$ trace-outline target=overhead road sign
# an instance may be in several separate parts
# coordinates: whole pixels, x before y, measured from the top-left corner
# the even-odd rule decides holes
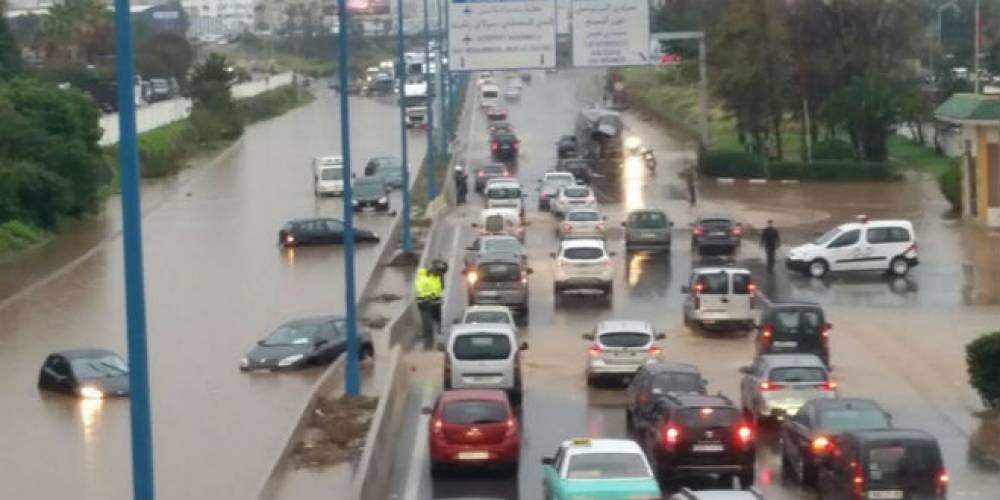
[[[575,67],[611,67],[647,65],[651,64],[650,47],[649,0],[572,0],[572,14],[573,62]]]
[[[448,60],[451,71],[462,71],[551,68],[556,66],[556,0],[449,0],[449,21]]]

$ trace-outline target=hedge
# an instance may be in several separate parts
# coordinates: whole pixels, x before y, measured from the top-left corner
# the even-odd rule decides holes
[[[827,181],[889,181],[898,180],[900,176],[893,165],[886,163],[872,163],[847,160],[816,160],[810,163],[805,162],[780,160],[765,163],[761,158],[747,152],[730,150],[709,150],[702,158],[699,170],[701,174],[710,177],[757,178]]]
[[[1000,330],[982,336],[967,345],[966,350],[967,367],[972,387],[978,392],[987,408],[1000,408],[1000,360]]]

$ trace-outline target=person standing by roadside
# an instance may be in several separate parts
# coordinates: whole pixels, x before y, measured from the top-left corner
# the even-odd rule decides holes
[[[766,253],[767,267],[768,272],[773,272],[775,261],[775,255],[777,250],[780,245],[780,234],[774,226],[772,220],[767,220],[767,226],[762,230],[760,243],[764,248]]]
[[[468,176],[461,165],[456,165],[454,175],[454,180],[456,188],[456,205],[462,205],[466,203],[468,186],[467,187],[468,181],[467,180]]]

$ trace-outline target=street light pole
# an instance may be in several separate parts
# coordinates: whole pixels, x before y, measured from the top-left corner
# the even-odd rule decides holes
[[[413,248],[411,228],[411,218],[409,168],[408,161],[408,132],[406,120],[406,102],[405,87],[407,76],[407,70],[405,58],[404,9],[403,0],[397,0],[397,15],[398,19],[397,34],[397,49],[398,53],[397,72],[399,91],[400,137],[402,172],[402,196],[403,202],[402,225],[402,252],[408,255],[413,253]]]
[[[341,144],[344,169],[343,181],[344,263],[345,285],[345,315],[347,334],[347,345],[345,369],[345,392],[348,397],[358,396],[360,392],[360,381],[358,353],[359,347],[356,312],[354,259],[355,250],[351,180],[352,172],[350,138],[350,121],[348,83],[348,15],[346,9],[346,0],[337,0],[339,29],[338,34],[338,71],[339,81]]]
[[[433,87],[430,80],[430,42],[428,8],[428,0],[423,0],[424,28],[425,53],[424,62],[424,80],[426,87],[427,103],[426,110],[427,126],[426,130],[427,140],[427,150],[425,168],[427,168],[427,201],[429,202],[436,197],[436,176],[435,147],[433,139],[434,119],[433,109],[434,103]]]
[[[440,93],[442,106],[442,125],[440,133],[440,148],[442,156],[446,156],[448,152],[448,142],[450,139],[451,101],[449,94],[447,90],[446,67],[444,63],[445,57],[444,37],[443,34],[447,26],[447,9],[440,0],[437,1],[438,8],[437,57],[437,64],[438,70],[436,80],[440,89]]]
[[[974,43],[974,94],[980,94],[980,76],[979,72],[980,64],[981,40],[981,28],[980,5],[980,0],[975,0],[975,14],[974,19],[975,25],[974,34],[975,38]]]
[[[151,412],[148,362],[147,329],[142,241],[138,146],[134,86],[134,71],[130,0],[115,0],[115,37],[119,114],[119,148],[125,288],[127,351],[129,368],[131,456],[133,496],[134,500],[153,500],[155,496],[154,471],[151,426]]]

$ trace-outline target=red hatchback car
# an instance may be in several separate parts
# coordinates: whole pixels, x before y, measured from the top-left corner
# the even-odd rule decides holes
[[[505,392],[500,390],[451,390],[442,392],[433,408],[425,408],[423,413],[431,415],[429,438],[432,474],[437,475],[454,466],[475,466],[498,465],[511,474],[517,474],[520,449],[520,436],[519,425]]]

